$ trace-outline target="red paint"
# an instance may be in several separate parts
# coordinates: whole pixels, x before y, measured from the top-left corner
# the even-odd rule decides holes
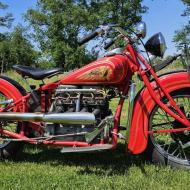
[[[148,134],[159,133],[172,133],[183,132],[189,130],[190,130],[190,127],[186,127],[188,128],[184,128],[172,129],[158,130],[156,130],[148,131]]]
[[[132,124],[129,136],[128,149],[134,154],[142,153],[146,148],[148,140],[148,135],[154,132],[160,133],[167,132],[177,132],[189,129],[190,127],[190,123],[174,101],[169,93],[182,88],[190,88],[190,81],[189,83],[187,72],[175,73],[166,75],[159,78],[156,75],[143,57],[137,53],[131,44],[128,44],[125,48],[122,55],[116,55],[102,58],[68,74],[59,81],[54,82],[42,85],[38,90],[40,96],[39,100],[42,112],[45,113],[50,106],[56,89],[60,85],[95,85],[111,87],[116,87],[119,91],[121,96],[114,116],[114,125],[111,138],[112,148],[113,149],[117,148],[118,138],[118,127],[120,124],[120,119],[124,101],[128,94],[129,86],[132,76],[136,71],[141,77],[146,87],[136,96],[132,119]],[[85,142],[71,141],[42,140],[32,139],[27,137],[28,128],[44,133],[45,131],[43,123],[27,122],[23,122],[22,129],[20,134],[3,129],[1,129],[1,133],[14,138],[23,140],[28,143],[33,144],[41,143],[45,145],[81,147],[95,146],[98,144],[89,144]],[[148,131],[148,120],[153,107],[157,104],[164,110],[174,118],[184,124],[188,128],[167,130]],[[27,112],[28,110],[28,101],[31,97],[31,95],[22,96],[18,89],[4,79],[0,79],[0,92],[4,93],[8,98],[14,100],[14,104],[5,108],[5,109],[0,110],[2,112],[8,111],[12,107],[14,111]],[[170,103],[175,109],[178,114],[175,113],[160,101],[160,100],[164,95],[169,99]],[[147,70],[151,75],[156,80],[150,83],[146,74]],[[142,70],[139,60],[147,67],[146,71]],[[104,144],[103,140],[99,140],[99,145]],[[161,88],[158,90],[158,86]]]
[[[149,93],[147,88],[144,88],[137,96],[135,100],[135,103],[133,112],[132,125],[130,129],[130,134],[129,139],[128,148],[131,153],[136,154],[142,153],[145,149],[147,145],[148,137],[148,120],[151,112],[156,103],[152,98]],[[186,88],[190,88],[190,83],[188,79],[188,75],[187,72],[182,72],[180,73],[175,73],[162,76],[159,80],[161,84],[169,93],[176,90]],[[156,89],[156,83],[152,81],[151,85],[152,89]],[[158,90],[154,90],[155,95],[159,97],[159,94]]]
[[[21,94],[17,88],[7,81],[3,79],[0,79],[0,92],[4,92],[2,93],[7,97],[9,98],[7,99],[12,99],[16,102],[18,100],[22,99],[22,95]],[[14,111],[18,111],[18,107],[16,105],[14,108]]]
[[[127,56],[117,55],[115,56],[114,56],[102,58],[87,65],[75,71],[70,73],[63,78],[60,82],[62,84],[77,84],[82,85],[86,84],[91,85],[117,85],[122,83],[126,77],[128,72],[128,67]]]

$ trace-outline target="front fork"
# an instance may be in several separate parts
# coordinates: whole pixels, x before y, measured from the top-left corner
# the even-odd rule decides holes
[[[120,98],[116,111],[114,118],[114,127],[112,131],[112,142],[113,148],[111,149],[115,149],[117,147],[118,133],[118,126],[119,128],[121,114],[124,102],[127,96],[129,89],[129,100],[128,115],[127,126],[129,126],[130,127],[132,119],[134,103],[135,95],[135,89],[136,85],[134,81],[132,80],[131,79],[130,83],[124,91]]]
[[[186,128],[173,129],[169,130],[151,131],[149,131],[149,134],[153,133],[176,132],[181,132],[185,130],[190,130],[190,122],[184,114],[171,96],[167,91],[160,83],[159,79],[156,75],[151,67],[150,66],[149,71],[153,77],[158,88],[159,91],[160,89],[160,97],[157,97],[155,94],[154,90],[153,90],[148,78],[146,74],[146,71],[142,71],[141,76],[152,98],[165,112],[175,119],[183,124]],[[163,96],[166,96],[169,101],[169,105],[164,104],[160,99],[162,98],[161,94],[162,92]],[[175,112],[169,108],[170,107],[171,107],[175,109]]]
[[[142,78],[148,90],[150,95],[155,102],[167,113],[172,117],[187,127],[186,130],[190,130],[190,122],[184,114],[171,96],[168,92],[161,84],[159,79],[155,73],[153,69],[147,62],[139,53],[137,56],[138,57],[138,61],[141,66],[139,72],[139,73]],[[153,78],[156,84],[156,89],[157,87],[160,92],[160,96],[159,97],[155,95],[155,93],[151,85],[147,75],[147,72],[149,72]],[[161,94],[166,97],[169,101],[169,106],[164,104],[161,100],[160,100],[162,96]],[[176,129],[176,132],[179,132],[184,131],[184,128],[180,128],[182,129]],[[174,108],[175,112],[170,109],[169,107],[170,107]],[[167,132],[169,131],[163,130],[161,131],[163,132]],[[169,132],[174,132],[174,129],[173,129]]]
[[[131,81],[129,95],[129,99],[128,114],[127,126],[129,129],[131,125],[133,110],[134,104],[135,94],[136,84],[132,79]]]

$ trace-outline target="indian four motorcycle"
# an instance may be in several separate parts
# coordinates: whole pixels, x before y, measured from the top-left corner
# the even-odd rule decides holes
[[[99,35],[115,30],[116,37],[107,44],[105,48],[107,49],[118,40],[125,42],[124,48],[118,48],[108,51],[105,56],[79,69],[69,73],[60,80],[55,82],[48,83],[44,83],[44,79],[63,73],[63,68],[56,68],[45,70],[37,69],[26,66],[16,65],[13,67],[23,78],[27,82],[27,78],[31,78],[35,80],[42,80],[42,84],[37,87],[28,83],[30,90],[28,93],[19,83],[6,76],[0,76],[0,136],[0,158],[9,158],[15,156],[24,143],[37,144],[60,147],[62,153],[73,152],[80,152],[101,151],[111,149],[116,149],[118,138],[125,138],[120,131],[130,128],[129,138],[126,139],[127,145],[126,150],[133,154],[139,154],[146,153],[147,158],[156,163],[167,164],[175,167],[190,168],[190,78],[189,68],[177,72],[173,72],[157,76],[155,73],[173,62],[179,55],[174,56],[169,59],[157,65],[151,66],[151,60],[142,53],[138,47],[140,41],[143,44],[148,55],[150,53],[155,56],[163,57],[166,47],[164,38],[161,33],[157,33],[148,40],[144,46],[142,39],[146,34],[146,24],[142,22],[137,25],[135,30],[126,30],[117,25],[112,25],[102,26],[81,40],[80,45]],[[126,99],[129,99],[129,103],[128,118],[124,118],[128,122],[127,126],[121,126],[120,121],[122,108]],[[139,79],[144,83],[144,87],[135,95],[135,83],[132,78],[136,72]],[[119,101],[116,110],[113,115],[108,104],[112,99],[118,97]],[[183,56],[186,64],[188,62],[187,57]]]

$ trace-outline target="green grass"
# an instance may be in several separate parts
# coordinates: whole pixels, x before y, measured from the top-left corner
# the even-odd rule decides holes
[[[60,154],[58,150],[54,149],[41,148],[37,148],[33,146],[27,146],[22,154],[21,153],[17,159],[13,161],[2,161],[0,164],[0,189],[11,189],[15,190],[28,189],[36,189],[40,190],[49,189],[94,189],[137,189],[152,189],[150,190],[165,189],[189,189],[190,187],[189,181],[190,173],[187,171],[179,170],[175,170],[168,167],[162,167],[144,163],[139,160],[138,158],[124,153],[125,146],[121,143],[115,152],[108,152],[84,154]]]
[[[170,190],[185,190],[190,188],[190,171],[173,169],[169,167],[163,167],[145,162],[138,157],[140,156],[134,156],[125,153],[125,143],[120,142],[116,151],[110,151],[94,153],[76,154],[60,154],[59,149],[47,148],[47,147],[27,145],[22,153],[19,153],[15,160],[6,160],[0,162],[0,190],[20,190],[24,189],[41,190],[49,189],[56,190],[73,190],[94,189],[107,190],[111,189],[114,190],[118,189],[129,190],[141,190],[145,189],[158,190],[166,189]],[[124,107],[122,118],[122,124],[126,124],[127,113],[126,115],[127,103]],[[114,110],[118,100],[114,99],[111,103],[112,110]],[[22,82],[16,74],[11,72],[10,76],[12,76],[20,82]],[[138,89],[140,88],[139,81],[137,79]]]

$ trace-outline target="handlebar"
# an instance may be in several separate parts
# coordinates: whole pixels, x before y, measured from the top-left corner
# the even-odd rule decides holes
[[[106,50],[110,47],[115,43],[115,40],[114,39],[112,40],[105,45],[104,48]]]
[[[182,55],[180,54],[176,54],[178,55],[173,56],[167,60],[164,61],[157,65],[153,66],[153,70],[156,72],[160,71],[161,70],[170,64],[180,56]]]
[[[108,31],[113,28],[121,34],[126,35],[126,33],[122,28],[115,24],[110,24],[108,25],[102,25],[98,27],[98,29],[92,32],[86,36],[81,39],[78,40],[78,44],[81,45],[89,41],[97,36],[101,34],[107,34]],[[109,45],[106,45],[108,49],[111,45],[113,45],[114,42],[111,43],[110,41]],[[115,40],[117,39],[116,37]]]
[[[81,45],[89,41],[99,35],[99,32],[96,30],[92,32],[83,38],[78,41],[79,45]]]
[[[122,37],[122,35],[120,34],[118,35],[105,45],[104,48],[106,50],[113,45],[118,38]]]

